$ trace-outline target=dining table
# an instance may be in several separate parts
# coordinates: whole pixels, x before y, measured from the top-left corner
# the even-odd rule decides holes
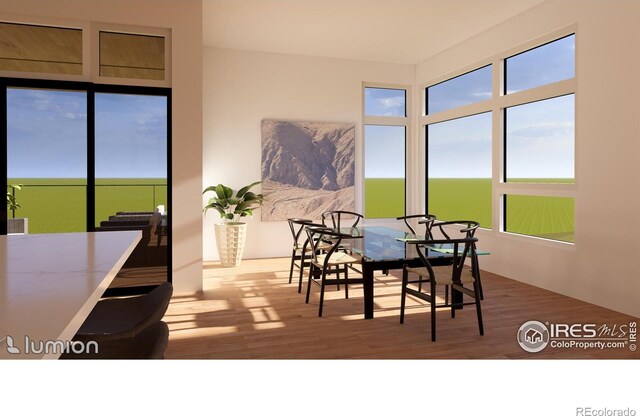
[[[410,267],[419,267],[424,265],[418,255],[416,245],[406,242],[414,240],[426,240],[423,236],[384,226],[362,226],[360,227],[344,227],[335,230],[344,236],[343,241],[346,249],[350,250],[361,257],[362,280],[364,295],[364,319],[370,319],[374,318],[374,272],[401,269],[406,265]],[[440,244],[436,245],[425,245],[427,257],[432,266],[439,266],[451,264],[453,256],[453,244]],[[477,251],[477,255],[485,255],[490,253],[483,251]]]

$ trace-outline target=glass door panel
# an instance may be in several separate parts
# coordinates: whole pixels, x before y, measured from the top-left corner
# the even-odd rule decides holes
[[[57,233],[86,231],[87,119],[87,93],[83,91],[52,90],[23,88],[7,88],[7,182],[12,201],[8,206],[8,233]]]
[[[168,120],[167,97],[163,96],[105,93],[95,93],[95,226],[97,231],[122,230],[141,230],[143,234],[142,240],[129,259],[114,282],[111,288],[154,285],[168,280],[168,246],[169,232],[167,224],[167,166]]]

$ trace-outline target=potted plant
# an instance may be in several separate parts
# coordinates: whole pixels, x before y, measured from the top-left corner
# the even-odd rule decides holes
[[[15,218],[16,210],[22,206],[17,203],[15,192],[22,189],[22,185],[7,185],[7,209],[12,212],[12,218],[8,218],[7,223],[7,234],[28,234],[28,218]]]
[[[245,243],[247,224],[241,221],[242,218],[253,216],[253,210],[259,208],[263,201],[263,195],[250,192],[250,189],[262,182],[255,182],[240,189],[236,192],[231,188],[221,184],[207,187],[202,193],[213,192],[215,194],[204,207],[205,214],[210,209],[215,209],[222,219],[222,223],[218,223],[214,226],[219,257],[223,267],[233,267],[240,264]]]

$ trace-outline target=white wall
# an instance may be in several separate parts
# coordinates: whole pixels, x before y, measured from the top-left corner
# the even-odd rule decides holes
[[[362,183],[362,81],[414,85],[415,66],[377,63],[211,48],[204,48],[204,125],[203,162],[204,186],[223,183],[236,189],[247,184],[261,179],[261,119],[269,119],[351,122],[356,124],[356,184]],[[287,256],[291,254],[291,235],[286,222],[261,222],[259,209],[249,224],[246,249],[244,258]],[[219,215],[211,210],[204,220],[204,260],[217,259],[213,224],[219,220]],[[362,188],[356,185],[356,209],[362,211]]]
[[[506,236],[496,231],[480,233],[481,248],[491,251],[492,255],[482,258],[482,267],[498,274],[612,309],[640,317],[640,271],[637,265],[636,219],[640,209],[640,86],[638,78],[640,63],[640,31],[638,27],[640,3],[627,1],[610,2],[582,0],[551,0],[418,65],[416,69],[418,85],[438,78],[566,26],[577,24],[576,65],[578,87],[576,95],[576,150],[575,247],[535,242],[525,237]]]
[[[172,83],[173,105],[172,145],[173,249],[173,280],[175,293],[187,293],[202,290],[202,224],[201,201],[202,169],[201,159],[202,137],[202,0],[171,1],[167,0],[141,0],[133,1],[123,0],[99,1],[77,0],[53,0],[43,1],[21,0],[17,1],[0,1],[0,13],[107,23],[168,28],[172,31]]]

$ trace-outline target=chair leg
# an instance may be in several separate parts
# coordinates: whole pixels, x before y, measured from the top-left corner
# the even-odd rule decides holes
[[[321,280],[321,288],[319,306],[319,312],[318,317],[322,317],[323,308],[323,304],[325,289],[326,270],[327,269],[323,268]]]
[[[404,322],[405,305],[406,299],[406,287],[408,279],[408,272],[405,267],[403,268],[402,283],[401,297],[400,314],[400,323],[403,324]]]
[[[344,280],[345,292],[345,299],[347,299],[349,298],[348,287],[348,265],[345,265],[344,273],[344,277],[345,281]]]
[[[436,342],[436,288],[434,284],[431,284],[431,291],[430,295],[431,299],[430,303],[431,315],[431,336],[432,342]]]
[[[455,318],[456,303],[455,300],[455,292],[454,294],[455,289],[453,285],[450,286],[451,294],[451,317],[454,318]],[[463,296],[462,292],[461,295],[462,296]]]
[[[312,282],[314,271],[314,265],[312,264],[310,264],[309,269],[309,277],[308,281],[307,286],[306,298],[305,303],[309,304],[310,293],[310,289]]]
[[[299,279],[298,286],[298,293],[301,293],[302,288],[303,274],[305,261],[305,257],[306,257],[303,252],[300,267]]]
[[[296,249],[293,249],[293,250],[291,258],[290,272],[289,279],[289,284],[293,283],[292,282],[293,272],[296,254]]]
[[[448,305],[449,303],[449,286],[445,286],[445,305]]]
[[[477,315],[480,335],[484,335],[484,330],[482,316],[480,301],[481,293],[481,287],[477,279],[474,283],[474,290]]]
[[[338,284],[336,285],[337,287],[337,291],[341,290],[340,289],[339,278],[340,280],[340,266],[338,265],[336,265],[336,280],[338,280]]]

